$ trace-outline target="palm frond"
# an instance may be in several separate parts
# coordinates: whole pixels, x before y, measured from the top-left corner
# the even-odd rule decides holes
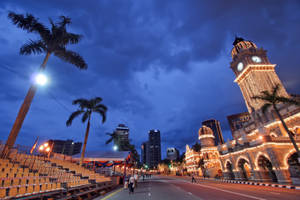
[[[113,137],[112,137],[106,141],[105,144],[108,144],[112,142],[113,141]]]
[[[39,54],[45,52],[47,50],[45,46],[41,40],[35,41],[30,40],[29,42],[23,45],[20,49],[20,54],[22,55]]]
[[[54,54],[61,59],[65,61],[75,65],[76,66],[80,69],[87,69],[87,65],[84,60],[78,53],[71,51],[65,49],[65,48],[62,48],[54,50]]]
[[[105,111],[109,110],[108,109],[106,106],[102,104],[98,104],[94,109],[101,109]]]
[[[82,119],[83,124],[88,118],[90,114],[90,112],[86,111],[83,116]]]
[[[280,88],[280,86],[281,85],[277,84],[273,87],[272,94],[272,96],[275,96],[273,97],[277,96],[277,93]]]
[[[291,98],[288,98],[279,96],[279,97],[276,98],[276,100],[278,103],[282,103],[294,105],[298,105],[299,107],[300,103],[300,102],[295,100]]]
[[[65,27],[66,25],[71,23],[71,18],[64,16],[60,16],[61,21],[59,22],[58,23],[59,26],[61,27]]]
[[[26,18],[25,16],[21,14],[17,14],[13,12],[9,12],[8,17],[9,18],[12,20],[13,24],[17,25],[17,27],[18,27],[29,32],[35,32],[39,34],[45,41],[50,35],[50,30],[41,23],[38,22],[38,18],[37,20],[33,15],[29,14],[26,14]]]
[[[83,110],[79,110],[74,112],[70,115],[70,116],[66,123],[67,126],[70,126],[72,123],[73,119],[83,113],[85,112]]]
[[[89,101],[87,99],[81,98],[79,99],[77,99],[72,102],[73,105],[79,104],[80,105],[87,105]]]
[[[102,122],[103,124],[106,120],[106,111],[105,111],[101,109],[97,109],[93,110],[93,111],[101,115],[102,117]]]
[[[271,108],[272,104],[271,103],[268,103],[264,104],[261,108],[263,113],[265,113],[270,106]]]
[[[64,40],[65,40],[65,44],[76,44],[82,39],[82,35],[71,33],[65,33]]]
[[[269,96],[261,95],[257,95],[250,98],[261,100],[268,101],[270,101],[270,100]]]

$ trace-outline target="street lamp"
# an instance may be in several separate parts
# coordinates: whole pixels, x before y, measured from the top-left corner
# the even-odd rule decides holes
[[[48,83],[48,79],[46,75],[42,73],[37,73],[39,74],[35,74],[34,77],[34,83],[38,85],[43,86],[47,84]]]
[[[113,148],[114,151],[117,151],[118,150],[118,146],[116,145],[114,145]]]

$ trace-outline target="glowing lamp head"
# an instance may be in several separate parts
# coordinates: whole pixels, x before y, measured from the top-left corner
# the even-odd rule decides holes
[[[118,148],[115,144],[113,147],[114,152],[115,151],[119,150],[118,149]]]
[[[46,150],[46,152],[49,152],[50,151],[50,147],[47,147]]]
[[[259,139],[262,140],[263,138],[263,136],[259,136]]]
[[[48,147],[48,143],[45,143],[44,146],[47,147]]]
[[[43,86],[47,84],[48,80],[46,75],[41,73],[40,73],[36,75],[35,74],[34,81],[37,85]]]
[[[44,150],[44,146],[43,145],[39,147],[40,152],[41,151]]]

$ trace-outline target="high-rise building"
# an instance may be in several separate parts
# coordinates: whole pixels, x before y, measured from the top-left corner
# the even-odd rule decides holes
[[[244,126],[244,124],[250,120],[250,114],[247,112],[242,112],[244,113],[235,114],[228,116],[227,115],[227,119],[229,123],[233,138],[236,139],[240,137],[241,136],[237,134],[240,133],[236,130],[242,129]]]
[[[48,142],[49,146],[52,146],[53,144],[52,151],[52,152],[57,153],[68,155],[74,155],[80,153],[82,145],[82,143],[80,142],[73,142],[73,140],[49,140]]]
[[[175,160],[179,159],[180,154],[179,156],[179,150],[173,147],[170,148],[167,148],[167,159],[170,160]]]
[[[224,142],[220,125],[220,122],[219,121],[214,119],[210,119],[210,120],[203,121],[202,124],[203,125],[208,127],[211,128],[215,137],[215,141],[214,139],[215,145],[223,144]]]
[[[149,147],[148,142],[143,142],[141,146],[141,163],[143,164],[147,164],[147,158],[149,155],[149,153],[148,149],[149,151],[148,145]]]
[[[129,147],[129,129],[126,125],[122,124],[119,124],[115,131],[117,140],[114,140],[116,146],[117,146],[119,151],[126,151],[130,150]]]
[[[147,159],[147,163],[150,168],[154,168],[157,167],[157,166],[161,160],[161,144],[160,131],[155,129],[156,130],[150,130],[149,133],[149,141],[148,139],[149,151],[148,149],[149,153]]]

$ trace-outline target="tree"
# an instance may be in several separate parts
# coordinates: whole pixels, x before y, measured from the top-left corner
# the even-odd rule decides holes
[[[117,133],[115,132],[112,133],[107,133],[105,134],[110,136],[110,138],[104,143],[107,144],[108,144],[112,142],[113,140],[114,144],[117,144],[117,140],[119,139]]]
[[[284,128],[288,134],[291,141],[298,155],[298,160],[300,164],[300,154],[299,149],[294,139],[293,135],[294,135],[288,128],[283,118],[280,113],[278,107],[277,109],[277,104],[283,103],[284,104],[296,105],[299,106],[300,104],[300,102],[297,101],[292,98],[289,98],[281,96],[278,95],[278,90],[280,89],[280,85],[278,84],[274,86],[271,93],[268,91],[262,91],[261,94],[262,95],[254,96],[252,98],[264,101],[265,103],[261,108],[261,109],[264,114],[271,106],[274,109],[276,114],[280,120]]]
[[[103,124],[106,120],[106,116],[107,108],[105,105],[101,104],[102,98],[98,97],[95,98],[89,100],[85,99],[78,99],[73,101],[73,105],[79,105],[79,109],[71,114],[69,118],[66,123],[67,126],[71,126],[73,119],[82,114],[82,122],[85,123],[87,119],[88,121],[85,136],[83,147],[81,154],[80,165],[82,165],[84,159],[85,151],[89,133],[90,125],[90,121],[92,113],[97,113],[101,115]]]
[[[44,71],[49,58],[51,54],[53,54],[64,61],[68,62],[74,65],[80,69],[87,69],[87,65],[82,57],[77,53],[66,49],[67,44],[77,44],[83,36],[76,34],[67,32],[66,25],[71,24],[71,19],[62,15],[59,22],[55,23],[50,19],[51,29],[48,28],[38,21],[39,20],[30,14],[26,14],[26,16],[12,12],[9,12],[8,16],[16,26],[30,33],[36,33],[41,37],[36,41],[30,40],[20,48],[20,54],[23,55],[39,54],[44,53],[46,54],[42,64],[39,69],[40,72]],[[13,146],[15,142],[24,120],[29,110],[37,89],[37,87],[35,84],[31,84],[31,85],[16,118],[7,140],[4,148],[2,152],[2,158],[6,158],[9,153],[9,151]]]
[[[203,177],[206,177],[207,176],[206,172],[205,161],[204,163],[204,158],[201,158],[198,162],[198,167],[200,167],[202,172]]]
[[[192,147],[192,149],[196,152],[200,152],[201,150],[201,146],[197,141]]]

